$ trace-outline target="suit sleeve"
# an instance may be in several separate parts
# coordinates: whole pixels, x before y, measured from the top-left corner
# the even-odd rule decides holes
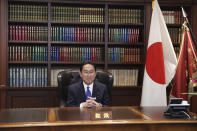
[[[104,91],[103,98],[101,105],[102,103],[102,106],[110,106],[110,98],[109,94],[106,87],[105,89],[104,87]]]
[[[72,89],[75,89],[71,87],[73,86],[69,86],[68,89],[67,101],[66,104],[67,102],[67,107],[78,107],[79,105],[78,106],[76,100],[74,90]]]

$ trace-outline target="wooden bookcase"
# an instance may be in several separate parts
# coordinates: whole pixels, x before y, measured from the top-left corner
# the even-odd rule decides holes
[[[95,62],[99,70],[106,70],[112,72],[115,76],[115,82],[112,91],[112,105],[140,105],[141,90],[143,79],[146,49],[147,45],[149,28],[151,16],[151,0],[127,0],[123,1],[111,0],[105,2],[98,0],[76,1],[61,0],[57,1],[46,0],[41,2],[37,0],[32,1],[26,0],[3,0],[0,7],[3,14],[0,21],[1,25],[1,51],[3,56],[0,57],[0,62],[5,64],[0,65],[1,76],[0,99],[2,108],[31,107],[50,107],[59,106],[59,98],[56,77],[57,71],[72,69],[77,69],[83,60],[91,60]],[[191,22],[195,18],[191,10],[196,10],[195,5],[192,0],[185,0],[181,3],[164,0],[160,0],[159,2],[162,9],[166,10],[175,11],[182,5],[187,6],[187,11],[191,16]],[[168,24],[168,28],[180,28],[182,24]],[[176,9],[168,7],[169,4]],[[193,32],[197,34],[196,28]]]

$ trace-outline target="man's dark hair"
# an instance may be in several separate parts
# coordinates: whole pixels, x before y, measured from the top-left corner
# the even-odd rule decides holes
[[[80,68],[80,72],[82,72],[83,66],[87,64],[89,64],[93,66],[96,72],[96,66],[93,62],[89,61],[85,61],[81,64]]]

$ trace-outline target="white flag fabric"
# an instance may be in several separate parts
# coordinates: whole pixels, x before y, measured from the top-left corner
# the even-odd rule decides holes
[[[155,4],[153,9],[150,28],[149,38],[146,57],[146,62],[144,74],[143,84],[142,89],[141,106],[165,106],[167,105],[166,94],[166,86],[169,84],[173,77],[174,77],[177,63],[177,61],[176,57],[170,37],[164,20],[163,15],[161,11],[158,3],[157,0],[155,0]]]

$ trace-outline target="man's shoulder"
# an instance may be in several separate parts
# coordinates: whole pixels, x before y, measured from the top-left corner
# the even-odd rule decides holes
[[[68,86],[71,88],[76,88],[81,86],[82,82],[83,81],[80,81],[73,83]]]
[[[96,86],[98,86],[100,88],[107,88],[107,86],[106,85],[102,83],[97,80],[94,81],[94,82]]]

